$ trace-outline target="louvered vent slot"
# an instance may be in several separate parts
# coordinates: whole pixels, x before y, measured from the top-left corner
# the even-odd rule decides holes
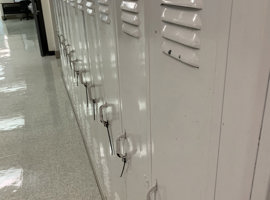
[[[100,14],[100,20],[105,23],[108,24],[112,23],[111,22],[110,18],[109,1],[111,0],[98,0],[98,5],[99,3],[98,10]]]
[[[199,35],[199,33],[202,27],[202,22],[199,13],[203,5],[202,0],[162,0],[162,12],[161,19],[163,22],[162,34],[163,40],[162,47],[162,51],[169,56],[189,65],[194,67],[199,68],[199,60],[198,56],[199,50],[201,46]]]
[[[92,17],[95,13],[94,4],[92,1],[86,1],[85,6],[87,14],[91,15]]]
[[[121,12],[122,27],[122,31],[127,34],[136,38],[139,38],[140,36],[140,29],[139,24],[140,26],[139,13],[139,4],[137,0],[122,0],[121,6],[122,14]]]

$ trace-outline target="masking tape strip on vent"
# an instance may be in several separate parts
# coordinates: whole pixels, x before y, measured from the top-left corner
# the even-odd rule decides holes
[[[122,10],[128,11],[131,12],[137,13],[139,12],[138,3],[136,2],[126,1],[122,1],[121,6],[120,6]]]
[[[197,29],[201,29],[202,25],[201,19],[198,13],[194,11],[186,10],[181,10],[173,8],[164,8],[161,17],[163,21],[171,23],[178,25],[186,26],[187,27]]]
[[[200,40],[196,31],[191,30],[184,28],[166,24],[166,25],[163,26],[162,35],[165,38],[169,39],[173,41],[190,47],[199,49],[200,47]]]
[[[121,18],[122,21],[135,25],[136,25],[138,26],[140,22],[139,23],[139,18],[137,14],[131,13],[126,12],[122,11]]]
[[[202,0],[162,0],[162,4],[171,5],[175,6],[186,7],[198,9],[202,9],[203,5]]]
[[[165,40],[167,41],[163,41],[161,48],[162,48],[162,52],[171,57],[179,61],[189,65],[196,68],[199,68],[199,61],[197,53],[195,49],[191,49],[187,47],[183,46],[176,45],[175,43]]]
[[[140,31],[138,27],[136,26],[131,25],[126,23],[123,23],[122,26],[122,31],[128,34],[129,35],[134,36],[132,37],[139,38],[140,36]]]

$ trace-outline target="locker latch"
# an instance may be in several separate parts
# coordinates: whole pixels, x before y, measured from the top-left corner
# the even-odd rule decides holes
[[[61,48],[62,48],[64,41],[64,35],[60,34],[57,34],[58,38],[58,41]]]
[[[77,64],[81,64],[82,60],[75,58],[77,59],[71,60],[71,64],[72,64],[74,72],[74,77],[76,74],[76,81],[77,85],[76,83],[77,87],[78,85],[79,78],[80,72],[78,65],[76,68],[76,64],[79,65]]]
[[[96,89],[97,87],[97,85],[93,84],[89,87],[88,88],[89,93],[88,91],[89,98],[93,106],[93,117],[95,121],[96,118],[96,105],[98,102],[99,97],[98,97]]]
[[[151,197],[153,193],[154,195],[154,199],[156,199],[156,195],[158,188],[158,184],[156,180],[156,184],[152,187],[150,189],[147,193],[147,195],[146,200],[151,200]]]
[[[110,127],[110,121],[107,117],[107,115],[105,120],[104,118],[104,109],[108,109],[109,107],[113,107],[112,106],[106,103],[104,104],[99,107],[100,121],[104,126],[105,128],[106,126],[109,141],[110,145],[111,153],[112,156],[114,152],[113,149],[113,145],[111,136]]]
[[[128,157],[128,153],[126,152],[125,151],[125,146],[124,144],[126,140],[127,142],[127,139],[126,130],[125,133],[117,138],[116,143],[116,153],[118,157],[122,159],[123,165],[120,176],[121,178],[123,174],[124,173]]]

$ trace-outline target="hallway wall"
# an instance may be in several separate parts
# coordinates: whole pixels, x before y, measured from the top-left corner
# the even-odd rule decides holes
[[[54,32],[52,19],[51,12],[50,1],[48,0],[41,0],[43,12],[44,21],[45,25],[47,38],[49,51],[54,51],[56,50],[55,39],[55,34]]]

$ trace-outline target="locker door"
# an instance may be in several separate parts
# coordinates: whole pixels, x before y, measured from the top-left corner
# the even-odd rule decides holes
[[[108,137],[107,137],[103,147],[104,156],[103,165],[108,166],[104,170],[106,181],[106,187],[108,199],[126,199],[126,193],[125,182],[120,176],[123,164],[122,163],[115,154],[115,146],[114,142],[118,136],[122,135],[121,115],[120,110],[119,89],[118,70],[117,45],[115,30],[116,32],[115,21],[115,6],[112,0],[98,0],[96,6],[96,14],[97,34],[100,38],[99,42],[100,48],[99,47],[100,61],[99,66],[101,73],[101,77],[103,84],[102,100],[101,101],[102,105],[99,108],[99,121],[109,122],[109,134],[107,134],[107,130],[103,126],[103,132],[99,135],[110,135],[112,143],[111,148],[108,142]]]
[[[74,33],[70,30],[73,30],[73,24],[70,15],[71,15],[70,2],[69,0],[65,0],[67,1],[62,1],[62,12],[64,24],[66,35],[64,49],[64,56],[61,61],[65,63],[65,71],[67,71],[67,79],[66,83],[68,90],[69,88],[69,93],[72,101],[75,101],[74,81],[74,75],[73,70],[71,67],[71,56],[72,52],[75,52],[75,46],[74,46],[76,39]]]
[[[78,22],[77,24],[78,20],[77,8],[75,0],[70,0],[69,4],[67,4],[67,7],[68,11],[67,18],[70,26],[70,32],[72,40],[72,45],[74,48],[74,52],[71,57],[72,68],[73,72],[72,84],[73,90],[73,105],[75,109],[75,113],[77,114],[79,124],[82,125],[82,114],[81,116],[82,110],[82,98],[81,91],[79,87],[79,73],[78,67],[79,69],[82,65],[83,56],[81,50],[81,45],[79,31]]]
[[[145,199],[145,195],[148,190],[151,183],[150,168],[151,164],[150,137],[149,90],[149,71],[148,38],[146,34],[144,2],[143,0],[133,1],[122,0],[120,1],[116,1],[117,24],[118,30],[117,32],[119,48],[119,76],[120,84],[121,104],[123,119],[123,128],[126,133],[126,146],[125,153],[127,153],[127,165],[123,176],[126,180],[127,186],[127,200]]]
[[[93,44],[97,44],[97,39],[96,35],[92,35],[93,28],[91,23],[95,23],[94,19],[92,15],[88,15],[87,10],[89,9],[87,6],[90,1],[82,1],[78,0],[77,2],[78,10],[77,14],[78,18],[77,24],[81,39],[82,55],[84,55],[84,62],[87,63],[87,67],[79,69],[80,70],[79,74],[80,81],[82,84],[80,88],[83,102],[83,115],[84,119],[82,119],[81,127],[84,133],[88,151],[89,151],[96,178],[99,186],[102,189],[106,188],[106,191],[110,191],[107,175],[108,168],[107,159],[108,161],[107,155],[104,155],[104,146],[108,145],[108,140],[107,135],[97,118],[97,111],[100,104],[100,91],[103,84],[101,79],[101,75],[98,67],[100,67],[95,63],[98,62],[94,59],[98,54],[97,49],[93,49]],[[88,102],[88,106],[87,108],[86,95],[87,91]],[[104,191],[102,196],[108,196]],[[91,10],[93,7],[93,2],[91,5]],[[87,87],[84,86],[87,84]]]
[[[267,135],[261,135],[262,129],[267,132],[267,126],[262,127],[262,119],[264,114],[265,98],[267,89],[269,70],[269,56],[270,42],[269,38],[270,28],[269,20],[270,14],[270,4],[269,0],[252,1],[238,0],[233,3],[228,59],[224,99],[224,104],[222,120],[221,138],[216,188],[216,200],[224,200],[228,199],[237,200],[245,200],[247,199],[266,200],[270,198],[260,198],[260,195],[251,197],[252,186],[256,184],[254,178],[254,169],[260,162],[257,158],[258,145],[268,143],[261,138],[267,138]],[[259,191],[266,196],[266,192],[261,190],[267,188],[268,182],[263,185],[259,185]],[[249,30],[251,24],[253,24],[252,29]],[[270,177],[265,176],[265,180]]]
[[[152,167],[153,185],[157,184],[157,199],[170,200],[186,199],[191,200],[206,200],[213,199],[214,194],[217,160],[222,101],[226,64],[227,45],[228,41],[231,7],[231,1],[199,0],[151,0],[146,12],[150,20],[150,79],[152,158]],[[147,195],[150,199],[155,191],[154,187]]]
[[[67,31],[67,23],[64,12],[64,1],[55,1],[58,3],[59,9],[59,16],[61,25],[62,33],[59,37],[60,42],[61,46],[61,58],[62,68],[64,76],[64,79],[66,83],[68,91],[70,88],[68,82],[69,74],[67,70],[67,63],[65,55],[66,44],[67,46],[67,40],[69,40],[68,36],[69,33]]]

